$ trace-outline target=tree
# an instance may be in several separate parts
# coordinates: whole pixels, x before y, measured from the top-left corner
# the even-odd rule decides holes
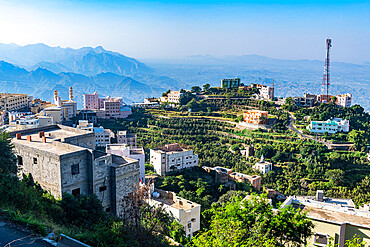
[[[11,142],[11,137],[8,132],[3,131],[1,132],[0,133],[0,173],[7,174],[14,174],[18,171],[17,170],[16,158],[12,151],[13,151],[14,146]]]
[[[172,90],[167,90],[166,92],[162,94],[162,98],[163,97],[167,96],[170,92]]]
[[[189,102],[194,98],[196,97],[190,92],[184,92],[182,96],[180,97],[179,101],[180,105],[185,105]]]
[[[291,207],[281,209],[276,213],[272,212],[272,207],[265,197],[251,195],[247,200],[240,197],[235,197],[231,201],[221,204],[214,204],[211,209],[207,210],[203,213],[204,218],[211,220],[208,229],[195,236],[192,240],[194,246],[202,247],[209,246],[286,246],[287,244],[302,245],[306,244],[308,237],[312,235],[313,223],[307,218],[305,213],[300,210],[296,210]]]
[[[361,130],[352,130],[348,135],[347,137],[349,141],[354,143],[354,146],[355,150],[364,151],[365,151],[366,147],[366,145],[365,132]]]
[[[338,169],[332,169],[334,170],[329,170],[325,172],[325,174],[333,184],[338,185],[343,182],[344,174],[344,172],[342,170]]]
[[[197,93],[201,91],[201,88],[198,86],[194,86],[191,88],[191,92],[194,93],[194,92]]]
[[[207,92],[210,88],[210,84],[206,83],[208,84],[203,85],[203,90]]]

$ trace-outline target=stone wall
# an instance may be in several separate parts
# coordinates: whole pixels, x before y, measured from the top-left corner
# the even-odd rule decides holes
[[[16,144],[15,147],[16,152],[15,153],[18,157],[18,163],[20,170],[19,175],[31,173],[34,180],[40,184],[43,189],[50,191],[53,196],[57,198],[61,198],[62,194],[61,184],[60,163],[60,156],[49,152],[30,147],[20,144]]]

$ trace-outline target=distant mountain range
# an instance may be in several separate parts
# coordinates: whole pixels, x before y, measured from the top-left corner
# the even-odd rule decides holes
[[[78,49],[52,47],[42,44],[28,45],[24,46],[0,44],[0,88],[0,92],[26,93],[47,100],[51,100],[53,96],[53,90],[59,90],[62,97],[68,98],[68,87],[72,86],[74,89],[76,100],[82,108],[82,94],[97,91],[100,95],[105,96],[109,95],[123,97],[127,103],[136,102],[142,102],[144,97],[158,96],[169,88],[174,88],[177,82],[170,78],[165,76],[158,76],[153,74],[154,70],[133,58],[127,57],[118,53],[104,50],[102,47],[86,47]]]
[[[95,48],[87,47],[78,49],[55,47],[50,47],[44,44],[39,44],[20,46],[13,44],[0,44],[0,86],[0,92],[11,92],[26,93],[47,100],[51,100],[55,89],[59,91],[63,98],[68,98],[68,86],[74,87],[75,97],[81,109],[82,105],[82,94],[96,91],[103,96],[109,95],[123,97],[127,103],[136,102],[142,102],[144,97],[157,97],[169,89],[173,90],[188,89],[195,85],[202,85],[209,83],[213,86],[218,86],[222,78],[229,78],[240,77],[245,84],[256,83],[270,84],[274,83],[276,96],[280,97],[293,96],[300,96],[304,93],[322,93],[322,87],[323,61],[311,60],[288,60],[276,59],[255,55],[212,57],[214,56],[196,56],[175,60],[144,60],[144,63],[116,52],[108,51],[99,46]],[[370,64],[366,63],[361,65],[348,63],[335,62],[331,64],[331,81],[330,92],[334,94],[353,93],[353,103],[358,103],[370,111]]]

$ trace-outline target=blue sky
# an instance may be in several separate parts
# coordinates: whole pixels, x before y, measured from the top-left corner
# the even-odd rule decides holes
[[[0,43],[16,43],[22,45],[33,43],[43,43],[53,46],[71,47],[96,46],[101,45],[107,49],[117,51],[136,58],[178,58],[194,55],[212,55],[217,56],[255,54],[284,59],[323,59],[325,52],[325,40],[328,36],[333,39],[332,60],[339,61],[361,63],[370,60],[370,1],[308,1],[273,1],[269,0],[253,1],[243,1],[239,0],[223,1],[219,0],[179,1],[158,0],[154,1],[104,1],[72,0],[74,1],[42,0],[32,1],[26,0],[20,1],[0,0]]]

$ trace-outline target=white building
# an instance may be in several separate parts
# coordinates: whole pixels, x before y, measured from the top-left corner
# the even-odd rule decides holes
[[[351,105],[352,94],[347,93],[342,95],[337,95],[336,97],[337,99],[336,104],[343,107],[350,107]]]
[[[82,130],[94,131],[93,130],[94,126],[93,123],[89,123],[89,121],[87,120],[79,120],[79,124],[75,127]]]
[[[260,94],[261,98],[266,99],[272,100],[274,97],[274,88],[269,86],[264,86],[260,88]]]
[[[145,155],[143,147],[136,147],[129,146],[125,144],[107,144],[106,147],[106,153],[113,154],[127,158],[129,158],[134,159],[139,161],[139,176],[143,184],[144,182],[145,184]]]
[[[155,172],[162,176],[169,172],[173,171],[180,170],[191,167],[198,166],[198,155],[194,154],[192,150],[186,150],[181,148],[176,142],[175,144],[167,144],[162,147],[150,150],[150,162],[154,167]]]
[[[262,155],[260,162],[258,162],[252,167],[257,170],[258,170],[263,174],[267,173],[273,169],[272,163],[268,162],[264,160],[264,156]]]
[[[177,103],[177,104],[181,102],[179,102],[180,97],[184,94],[179,92],[181,91],[171,91],[167,94],[167,98],[168,102]]]
[[[177,196],[174,192],[167,191],[156,189],[154,189],[154,185],[152,185],[150,192],[149,204],[152,206],[162,206],[166,212],[170,214],[177,221],[183,226],[187,237],[192,237],[194,233],[200,230],[200,217],[201,205]]]
[[[307,128],[310,132],[315,133],[324,133],[326,132],[332,134],[339,132],[349,132],[349,120],[343,120],[340,118],[332,118],[325,121],[311,121],[310,125],[307,126]]]
[[[16,118],[14,114],[9,113],[10,118],[8,131],[12,131],[28,129],[47,126],[53,124],[53,120],[52,117],[42,116],[32,115],[28,115],[17,117]]]

